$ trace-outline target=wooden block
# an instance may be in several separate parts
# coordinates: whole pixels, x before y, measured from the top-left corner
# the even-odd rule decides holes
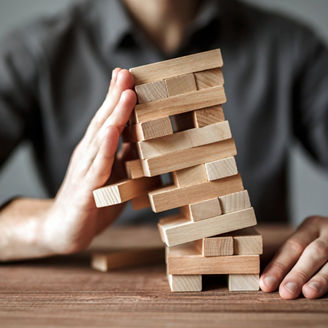
[[[196,244],[199,251],[202,255],[203,256],[208,256],[206,257],[215,256],[223,256],[234,255],[234,249],[233,238],[230,236],[225,236],[223,237],[219,236],[215,236],[213,237],[209,237],[198,240]]]
[[[202,275],[174,275],[168,274],[168,279],[171,291],[172,292],[198,292],[202,290]]]
[[[208,181],[204,164],[200,164],[192,167],[172,172],[173,179],[174,183],[177,187],[184,187],[202,183],[209,182]]]
[[[246,228],[248,229],[244,229],[232,232],[231,235],[233,237],[234,247],[234,254],[237,255],[259,255],[263,253],[263,240],[261,235],[253,228]]]
[[[159,177],[149,178],[144,177],[137,179],[129,179],[110,185],[94,190],[93,193],[97,208],[98,207],[103,207],[122,203],[142,195],[153,189],[158,188],[161,184]]]
[[[236,155],[236,148],[233,139],[230,139],[223,141],[198,147],[191,148],[179,151],[165,155],[145,160],[141,160],[143,170],[146,176],[153,176],[179,170],[207,162],[212,161],[219,159]]]
[[[126,161],[125,164],[126,171],[128,178],[133,179],[144,177],[144,174],[142,166],[140,159],[138,159],[134,160]]]
[[[224,114],[223,110],[222,105],[217,105],[215,106],[214,106],[202,109],[196,110],[192,112],[193,119],[193,123],[194,127],[199,128],[215,123],[220,122],[225,120]]]
[[[159,138],[151,140],[143,141],[137,143],[138,152],[141,159],[147,159],[157,157],[182,150],[200,146],[225,140],[231,139],[231,130],[228,121],[223,121],[200,128],[196,128],[183,131]]]
[[[256,225],[256,219],[253,208],[235,212],[195,222],[190,221],[181,215],[174,215],[160,220],[158,225],[162,240],[169,247],[185,243],[203,238],[212,236]]]
[[[259,274],[260,270],[260,264],[259,255],[246,255],[224,256],[205,257],[200,254],[194,242],[182,245],[174,247],[170,247],[167,252],[167,272],[174,275],[197,274]]]
[[[227,213],[251,207],[251,205],[249,197],[247,190],[242,191],[234,193],[221,196],[219,198],[220,203],[223,213]]]
[[[234,176],[222,179],[194,185],[183,187],[169,186],[154,190],[148,193],[152,208],[153,211],[157,213],[162,211],[184,206],[185,205],[205,200],[226,194],[243,190],[242,180],[239,174]]]
[[[229,274],[228,279],[228,283],[229,291],[258,291],[259,289],[259,275],[257,274]]]
[[[171,115],[174,127],[174,132],[184,131],[185,130],[194,128],[193,116],[193,112],[188,112],[180,114],[172,116]]]
[[[168,96],[166,86],[166,84],[164,80],[159,80],[159,81],[143,84],[137,85],[136,84],[135,89],[138,99],[138,103],[141,104],[153,101],[160,99],[167,98]]]
[[[136,85],[144,83],[152,82],[158,80],[165,79],[179,75],[186,74],[218,67],[222,67],[223,63],[220,49],[212,50],[200,53],[181,57],[147,65],[131,68],[130,71],[133,74],[135,83]]]
[[[138,210],[146,208],[150,208],[151,206],[149,199],[148,194],[145,194],[138,197],[132,199],[131,202],[132,206],[134,210]]]
[[[149,264],[153,263],[157,263],[163,260],[164,256],[164,248],[142,248],[140,249],[128,249],[118,250],[108,253],[98,253],[92,254],[91,267],[99,271],[105,272],[116,269],[120,269],[135,266]]]
[[[224,84],[224,80],[221,68],[213,68],[215,69],[206,70],[198,72],[195,72],[194,75],[196,82],[197,88],[198,90],[210,87],[217,86],[221,86]]]
[[[234,157],[230,157],[222,159],[206,163],[205,164],[205,168],[208,180],[211,181],[235,175],[238,173],[236,162]]]
[[[183,94],[142,104],[137,104],[135,107],[135,113],[136,121],[139,123],[183,113],[199,109],[222,104],[226,102],[226,97],[223,86],[218,86],[204,89],[188,93],[188,96]]]
[[[129,126],[125,129],[123,133],[123,137],[126,142],[135,142],[153,139],[173,134],[173,130],[169,116],[165,118],[162,118],[147,122],[141,123],[137,123]]]
[[[175,95],[184,94],[192,91],[196,91],[197,89],[194,75],[191,72],[190,74],[180,75],[170,78],[165,80],[166,84],[167,91],[168,97],[175,96]]]
[[[221,208],[219,203],[218,198],[214,198],[212,199],[211,199],[195,203],[184,206],[180,209],[184,217],[195,222],[213,217],[218,216],[222,214]]]

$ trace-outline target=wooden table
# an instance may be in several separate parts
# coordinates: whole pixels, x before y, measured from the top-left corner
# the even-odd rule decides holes
[[[225,281],[217,276],[205,277],[205,291],[198,293],[171,293],[166,279],[164,261],[152,265],[121,269],[106,274],[92,270],[89,265],[90,250],[78,255],[4,265],[0,265],[0,327],[73,327],[155,327],[159,326],[174,327],[250,327],[328,327],[328,297],[317,300],[307,300],[303,298],[293,301],[285,301],[280,299],[277,293],[268,294],[261,292],[229,293],[225,285]],[[92,249],[107,249],[139,246],[162,247],[156,227],[140,226],[138,227],[118,227],[109,229],[93,243]],[[286,227],[272,226],[265,226],[258,229],[263,233],[265,245],[265,260],[270,257],[273,251],[292,231]]]

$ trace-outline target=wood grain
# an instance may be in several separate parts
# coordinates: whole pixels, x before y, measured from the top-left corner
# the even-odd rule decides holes
[[[125,164],[126,171],[128,178],[133,179],[144,177],[144,174],[141,162],[139,159],[134,160],[126,161]]]
[[[205,164],[205,168],[208,181],[212,181],[235,175],[238,173],[236,162],[234,157],[230,157],[222,159],[206,163]]]
[[[194,127],[200,128],[205,126],[211,124],[223,121],[225,120],[224,114],[223,110],[222,105],[218,105],[210,107],[196,110],[192,112],[193,119],[193,123]]]
[[[202,290],[202,275],[174,275],[168,274],[168,279],[171,291],[174,292],[198,292]]]
[[[165,81],[160,80],[160,81],[153,82],[144,84],[138,85],[135,86],[135,90],[137,95],[139,105],[140,104],[145,103],[160,99],[167,98],[168,96]]]
[[[231,273],[228,277],[228,285],[229,291],[258,291],[259,289],[259,275],[257,274],[235,274],[231,275]]]
[[[222,196],[219,197],[220,204],[222,209],[223,213],[227,213],[251,207],[251,205],[249,197],[247,190],[246,190],[238,192]]]
[[[194,76],[191,72],[190,74],[180,75],[170,78],[165,80],[167,91],[168,97],[174,96],[179,94],[183,94],[197,90],[196,83]]]
[[[221,68],[214,68],[214,69],[199,71],[201,72],[195,72],[194,75],[197,87],[198,90],[210,87],[216,86],[220,86],[224,84],[224,80],[223,75]]]
[[[202,164],[172,172],[172,175],[175,186],[180,187],[184,187],[202,183],[209,182],[208,181],[205,168],[206,167]]]
[[[231,235],[233,237],[234,243],[234,254],[242,255],[257,254],[262,254],[263,252],[263,241],[262,237],[259,233],[255,228],[251,227],[252,228],[248,228],[232,232]]]
[[[202,256],[221,256],[234,255],[234,247],[233,238],[230,236],[216,236],[212,237],[208,237],[197,241],[197,247]]]

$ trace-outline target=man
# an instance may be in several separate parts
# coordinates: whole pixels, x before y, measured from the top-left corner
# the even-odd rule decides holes
[[[308,29],[285,18],[269,14],[232,0],[211,1],[185,0],[128,0],[123,1],[85,1],[55,19],[36,23],[11,36],[1,47],[0,64],[0,162],[4,161],[17,144],[24,139],[32,140],[40,170],[50,194],[57,196],[47,200],[15,198],[3,203],[0,215],[0,256],[2,261],[72,253],[84,249],[96,235],[117,218],[123,207],[117,206],[96,210],[91,191],[104,185],[108,179],[119,179],[120,160],[130,154],[126,145],[116,157],[120,134],[136,102],[132,77],[127,70],[113,67],[131,67],[195,52],[221,47],[225,63],[224,72],[228,103],[224,108],[239,150],[238,164],[260,221],[283,221],[287,219],[286,202],[286,168],[289,146],[294,137],[298,138],[317,161],[328,167],[328,96],[326,91],[328,82],[328,51]],[[261,289],[268,292],[278,289],[282,298],[293,299],[303,293],[304,297],[315,298],[324,295],[328,289],[328,219],[321,217],[312,217],[305,220],[298,230],[280,249],[261,277]],[[99,102],[105,91],[110,70],[113,77],[105,100],[101,106]]]

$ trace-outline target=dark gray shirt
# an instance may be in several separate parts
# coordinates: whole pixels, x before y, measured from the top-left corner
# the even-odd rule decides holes
[[[187,33],[181,46],[173,57],[221,47],[224,63],[225,87],[228,101],[224,108],[226,116],[230,122],[238,152],[237,161],[245,186],[249,191],[259,221],[285,221],[288,216],[286,183],[288,154],[293,140],[298,139],[317,162],[328,168],[328,51],[320,40],[306,27],[289,19],[232,0],[206,1]],[[81,138],[90,120],[102,102],[107,90],[112,68],[119,66],[127,68],[167,59],[165,55],[155,48],[128,16],[120,2],[104,0],[94,0],[84,2],[52,18],[38,21],[11,34],[0,46],[0,164],[3,164],[15,147],[25,139],[33,143],[35,158],[42,178],[50,196],[54,196],[63,179],[72,151]],[[148,212],[133,213],[137,220],[150,216]]]

